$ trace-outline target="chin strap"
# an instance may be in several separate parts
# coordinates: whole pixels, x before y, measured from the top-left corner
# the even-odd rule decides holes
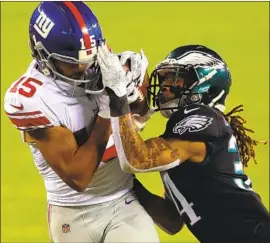
[[[40,64],[40,68],[44,75],[47,76],[51,76],[51,73],[49,69],[44,62],[41,62]]]
[[[159,105],[160,109],[160,113],[166,118],[170,118],[174,112],[175,112],[179,109],[181,100],[180,98],[175,98],[177,99],[174,99],[163,104],[161,104]]]

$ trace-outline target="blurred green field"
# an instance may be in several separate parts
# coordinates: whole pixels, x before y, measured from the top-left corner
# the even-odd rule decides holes
[[[269,129],[269,8],[268,2],[221,2],[217,3],[205,2],[131,2],[88,2],[98,17],[103,28],[103,32],[113,50],[117,52],[127,50],[139,51],[142,47],[150,61],[150,71],[171,49],[184,44],[204,44],[214,49],[223,56],[229,65],[232,73],[233,83],[230,97],[227,104],[228,110],[241,103],[245,106],[244,116],[248,122],[248,126],[256,130],[256,139],[268,139]],[[4,94],[9,85],[25,71],[31,59],[30,52],[28,48],[28,22],[31,14],[37,3],[33,2],[1,2],[1,9],[1,153],[1,232],[1,242],[49,242],[46,220],[46,197],[43,182],[34,165],[27,145],[22,143],[19,132],[15,130],[5,115],[3,109],[3,100]],[[254,189],[260,194],[265,205],[269,208],[269,145],[257,147],[257,165],[251,164],[246,171],[252,180]],[[144,139],[150,136],[160,135],[164,128],[165,121],[158,113],[149,123],[143,134]],[[158,174],[154,173],[139,176],[143,183],[154,192],[159,194],[163,192],[162,186]],[[185,228],[182,232],[174,236],[170,236],[160,231],[161,242],[198,242]]]

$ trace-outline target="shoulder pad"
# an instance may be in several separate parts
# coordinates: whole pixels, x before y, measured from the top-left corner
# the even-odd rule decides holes
[[[49,110],[43,103],[37,91],[43,83],[41,81],[29,76],[23,76],[12,84],[7,91],[5,95],[4,102],[4,108],[6,113],[15,127],[20,130],[30,130],[39,128],[43,128],[56,125],[55,118],[54,120],[52,116],[48,115]]]

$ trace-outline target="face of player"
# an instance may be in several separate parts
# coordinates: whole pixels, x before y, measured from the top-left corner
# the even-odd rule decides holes
[[[80,64],[68,63],[56,60],[55,59],[54,64],[58,72],[67,77],[70,78],[78,80],[82,78],[84,74],[87,67],[87,64]]]
[[[174,93],[172,92],[171,87],[172,86],[183,87],[184,85],[184,78],[180,77],[179,76],[176,80],[175,77],[175,73],[171,72],[167,72],[169,73],[165,73],[162,75],[163,80],[161,88],[161,94],[163,98],[162,99],[162,103],[166,103],[176,98]]]

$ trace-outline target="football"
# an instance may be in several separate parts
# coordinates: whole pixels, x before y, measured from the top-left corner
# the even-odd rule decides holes
[[[147,89],[149,82],[149,78],[148,73],[146,73],[144,79],[143,84],[137,88],[139,95],[136,101],[132,102],[130,105],[130,107],[132,114],[137,114],[141,116],[145,115],[148,111],[149,109],[147,101]]]
[[[138,99],[133,102],[130,105],[130,107],[132,114],[137,114],[141,116],[145,115],[148,111],[149,109],[147,102],[147,88],[149,84],[149,76],[147,71],[146,71],[143,82],[141,86],[137,87],[137,91],[139,94]],[[130,71],[131,62],[130,59],[127,59],[126,63],[123,65],[123,69],[127,72]]]

